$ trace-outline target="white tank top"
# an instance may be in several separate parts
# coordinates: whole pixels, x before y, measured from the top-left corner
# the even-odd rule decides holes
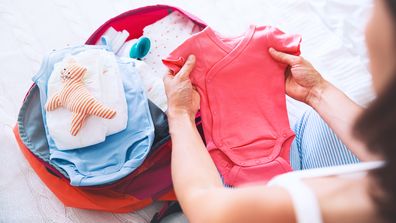
[[[314,169],[290,172],[285,174],[280,175],[272,179],[268,184],[268,186],[279,186],[287,190],[291,197],[295,212],[297,221],[299,223],[321,223],[323,222],[319,203],[317,198],[313,191],[302,181],[304,179],[333,176],[353,178],[362,178],[371,170],[382,167],[385,163],[382,161],[375,161],[371,162],[367,162],[356,164]]]

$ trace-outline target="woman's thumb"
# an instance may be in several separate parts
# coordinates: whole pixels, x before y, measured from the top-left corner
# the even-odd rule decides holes
[[[194,55],[190,55],[186,61],[183,66],[180,70],[176,75],[175,77],[182,78],[186,78],[187,80],[189,76],[193,69],[195,65],[195,62],[196,60]]]
[[[299,62],[299,58],[300,57],[289,54],[278,51],[273,48],[269,48],[269,52],[273,59],[281,63],[287,64],[292,66]]]

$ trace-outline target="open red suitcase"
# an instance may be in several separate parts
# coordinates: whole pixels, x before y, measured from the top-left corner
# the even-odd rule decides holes
[[[176,200],[172,187],[170,168],[171,146],[166,115],[158,108],[150,102],[150,109],[155,127],[155,139],[149,155],[141,166],[129,175],[113,183],[101,186],[79,187],[71,186],[68,178],[57,168],[49,162],[49,151],[42,124],[42,117],[40,113],[39,93],[37,85],[33,84],[26,95],[18,117],[18,122],[14,129],[16,139],[22,152],[36,173],[46,185],[66,206],[85,209],[115,212],[131,212],[149,205],[155,200]],[[203,29],[206,25],[200,20],[188,13],[174,7],[163,5],[155,5],[131,10],[121,14],[109,20],[96,30],[85,43],[92,45],[96,44],[101,36],[108,28],[112,27],[117,30],[127,30],[130,34],[129,39],[141,37],[144,27],[157,21],[175,10],[187,16]],[[199,116],[196,123],[199,124]]]

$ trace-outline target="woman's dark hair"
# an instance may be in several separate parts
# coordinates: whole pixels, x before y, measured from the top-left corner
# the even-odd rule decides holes
[[[376,180],[377,184],[372,189],[371,193],[377,207],[378,213],[383,216],[385,221],[396,222],[396,75],[393,75],[393,79],[389,82],[388,82],[386,87],[359,118],[354,127],[356,136],[364,142],[369,150],[374,153],[382,156],[386,162],[384,167],[372,171],[371,174]],[[388,11],[392,14],[395,30],[396,28],[396,0],[385,0]],[[396,57],[394,61],[396,66]],[[396,35],[394,39],[396,40]]]

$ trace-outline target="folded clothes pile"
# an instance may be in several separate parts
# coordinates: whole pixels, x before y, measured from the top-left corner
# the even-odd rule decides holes
[[[126,31],[117,31],[111,27],[102,36],[100,45],[93,46],[85,45],[68,48],[52,52],[46,57],[40,70],[33,78],[39,89],[43,122],[50,154],[50,162],[65,174],[70,180],[70,184],[74,186],[92,186],[112,183],[128,175],[141,165],[149,153],[155,137],[154,126],[150,113],[149,103],[153,103],[163,111],[166,110],[167,102],[162,78],[167,72],[167,67],[162,64],[161,60],[186,39],[199,30],[192,21],[177,11],[144,28],[143,36],[137,39],[127,40],[130,34]]]
[[[147,99],[133,61],[116,58],[114,54],[99,46],[79,46],[53,52],[47,57],[41,71],[33,78],[40,90],[41,108],[49,146],[51,162],[65,171],[69,177],[71,185],[80,186],[98,185],[112,182],[129,174],[143,162],[150,149],[154,136],[154,128],[151,118]],[[74,136],[72,124],[80,118],[82,122],[79,130]],[[108,119],[102,115],[107,112],[100,107],[114,111],[115,115]],[[58,98],[59,106],[53,110],[49,108],[54,97]],[[79,84],[74,75],[80,69],[84,70]]]

